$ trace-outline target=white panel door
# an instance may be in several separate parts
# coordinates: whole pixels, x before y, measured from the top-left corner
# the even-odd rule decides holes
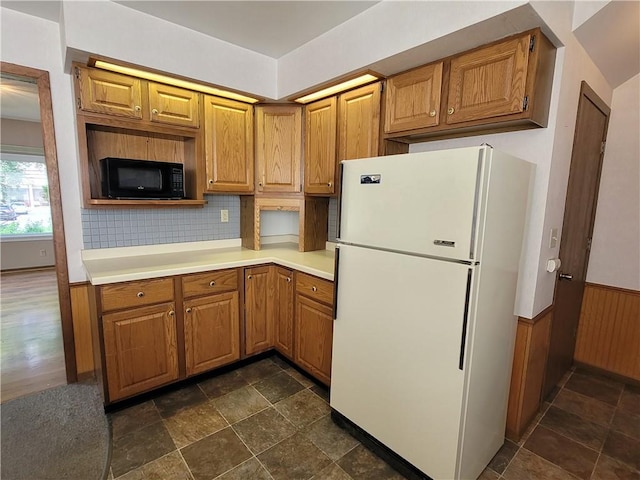
[[[469,267],[461,264],[346,245],[340,245],[339,252],[337,315],[334,326],[332,369],[331,406],[394,451],[434,479],[453,479],[455,474],[463,395],[464,373],[459,366]]]
[[[339,240],[351,244],[372,246],[405,252],[412,252],[440,257],[467,260],[474,257],[475,241],[474,218],[479,209],[480,194],[476,190],[481,160],[486,151],[485,147],[469,148],[388,156],[343,162]]]

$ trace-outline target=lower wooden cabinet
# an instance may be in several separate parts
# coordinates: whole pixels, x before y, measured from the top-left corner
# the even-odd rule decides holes
[[[266,266],[245,269],[245,355],[252,355],[274,347],[274,335],[272,307],[272,284],[270,280],[272,267]]]
[[[176,324],[175,305],[173,302],[107,314],[102,317],[105,362],[109,401],[113,401],[147,391],[178,379],[179,375],[178,362],[177,328]]]
[[[330,385],[333,330],[333,283],[298,272],[296,280],[295,342],[295,362],[301,367],[327,385]]]
[[[274,284],[275,282],[273,317],[274,315],[274,332],[275,336],[274,340],[275,348],[282,354],[288,358],[293,360],[294,356],[294,292],[293,271],[280,267],[275,267]]]
[[[240,358],[239,311],[239,297],[237,291],[230,292],[184,301],[184,331],[186,370],[187,376],[194,375],[232,362]]]

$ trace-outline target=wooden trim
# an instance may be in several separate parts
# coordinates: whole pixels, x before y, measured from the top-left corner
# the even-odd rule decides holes
[[[45,161],[47,170],[51,213],[52,217],[54,252],[59,299],[67,381],[69,383],[77,382],[76,358],[68,269],[63,218],[56,144],[49,76],[47,71],[26,67],[5,62],[0,62],[0,69],[5,73],[35,80],[38,88]]]
[[[640,382],[640,321],[640,291],[587,283],[585,287],[577,333],[574,361],[620,376]]]
[[[537,315],[531,319],[524,317],[518,317],[518,322],[522,322],[527,323],[533,325],[535,324],[544,318],[548,314],[553,310],[554,305],[552,304],[546,308]]]
[[[79,377],[93,376],[94,372],[94,360],[91,329],[91,318],[89,292],[90,284],[87,282],[79,282],[70,285],[70,293],[74,335],[74,341],[76,357],[76,369]]]

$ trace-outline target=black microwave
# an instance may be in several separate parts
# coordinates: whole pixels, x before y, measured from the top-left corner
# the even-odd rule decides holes
[[[184,164],[108,157],[100,160],[102,172],[102,193],[104,197],[122,199],[185,199],[184,184]]]

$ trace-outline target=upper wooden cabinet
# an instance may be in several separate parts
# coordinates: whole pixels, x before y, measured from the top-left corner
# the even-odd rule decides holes
[[[252,193],[254,186],[253,112],[253,106],[243,103],[211,96],[205,96],[205,192]]]
[[[446,123],[451,124],[523,112],[528,101],[526,89],[528,60],[532,35],[525,35],[464,54],[451,59],[448,101]]]
[[[305,133],[304,188],[305,193],[331,195],[335,192],[337,122],[337,97],[331,97],[306,105],[305,110]]]
[[[344,160],[377,156],[379,148],[380,112],[381,83],[374,83],[345,93],[339,96],[338,115],[338,161]]]
[[[388,133],[438,125],[440,118],[440,112],[443,62],[436,63],[420,67],[387,79],[387,88],[384,131]]]
[[[196,92],[163,84],[149,83],[148,89],[149,97],[149,118],[153,122],[193,127],[199,127],[199,99],[200,95]]]
[[[256,141],[257,191],[266,193],[283,192],[300,192],[302,187],[301,182],[302,119],[302,106],[277,106],[256,106]]]
[[[78,107],[85,111],[141,119],[143,115],[142,102],[142,83],[140,79],[97,69],[83,68],[76,66],[75,68],[79,97]]]
[[[538,28],[481,47],[446,58],[438,62],[387,78],[385,122],[385,139],[403,140],[409,142],[488,132],[506,131],[546,126],[548,116],[556,49]]]

